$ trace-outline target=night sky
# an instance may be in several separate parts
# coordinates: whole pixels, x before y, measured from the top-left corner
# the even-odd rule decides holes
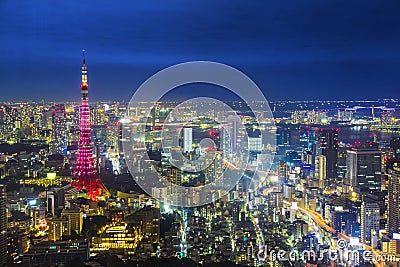
[[[79,100],[81,49],[87,49],[87,58],[91,100],[129,100],[137,87],[152,74],[173,64],[195,60],[209,60],[225,63],[241,70],[256,82],[269,100],[357,99],[398,98],[400,85],[400,0],[333,1],[309,0],[277,1],[162,0],[148,0],[144,1],[124,0],[113,1],[105,0],[88,1],[68,0],[62,1],[0,0],[0,100],[39,100],[64,101]]]

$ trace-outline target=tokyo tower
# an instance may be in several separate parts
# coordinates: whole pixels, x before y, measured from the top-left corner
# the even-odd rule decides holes
[[[97,201],[110,194],[100,179],[97,175],[95,158],[93,156],[93,146],[91,140],[91,127],[88,100],[88,90],[89,86],[87,80],[87,73],[85,55],[85,50],[83,50],[82,77],[81,75],[82,81],[80,86],[82,95],[82,100],[80,110],[80,135],[78,145],[78,154],[74,174],[74,176],[79,180],[71,184],[81,192],[87,192],[87,197],[93,201]]]

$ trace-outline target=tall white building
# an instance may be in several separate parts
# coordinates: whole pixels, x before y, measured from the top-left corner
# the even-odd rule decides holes
[[[230,146],[230,133],[228,133],[232,130],[228,127],[223,127],[222,129],[221,127],[220,138],[220,146],[223,153],[223,157],[225,158],[229,157],[230,151],[231,153]]]
[[[361,242],[369,244],[370,244],[374,243],[372,241],[379,231],[380,211],[378,203],[372,201],[367,199],[365,199],[362,204],[361,207]]]
[[[232,116],[232,115],[228,117],[228,123],[230,127],[231,132],[230,133],[230,141],[231,151],[236,151],[238,147],[238,143],[240,142],[240,133],[241,121],[239,117],[237,116]]]
[[[192,128],[184,128],[183,131],[184,131],[183,135],[183,152],[191,152],[192,150],[192,140],[193,142]]]

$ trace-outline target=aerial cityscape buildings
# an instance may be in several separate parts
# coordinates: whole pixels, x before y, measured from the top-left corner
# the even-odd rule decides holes
[[[399,93],[400,1],[353,0],[313,1],[179,1],[105,1],[26,1],[0,0],[0,267],[312,267],[400,267],[400,100]]]
[[[219,263],[229,266],[279,266],[316,264],[330,266],[398,266],[400,250],[399,197],[400,171],[399,166],[400,102],[396,100],[346,102],[324,101],[283,101],[270,103],[274,113],[274,124],[265,117],[261,106],[257,111],[259,123],[237,102],[228,103],[238,115],[234,118],[218,110],[206,109],[211,119],[196,114],[197,106],[179,106],[179,116],[172,121],[166,119],[178,103],[160,101],[147,118],[147,104],[137,103],[133,108],[119,102],[89,103],[88,95],[87,65],[84,57],[81,72],[81,103],[38,103],[32,102],[2,103],[0,110],[1,143],[0,148],[0,228],[0,259],[3,266],[43,266],[77,264],[88,266],[144,266],[151,261],[167,262],[174,259],[186,266],[197,264],[208,266]],[[121,144],[123,137],[134,145],[143,140],[140,132],[132,131],[128,137],[122,134],[123,127],[149,122],[144,138],[151,165],[160,175],[160,179],[180,187],[164,187],[154,184],[150,196],[136,181],[146,180],[149,166],[141,157],[128,158]],[[213,184],[225,170],[245,169],[244,174],[227,194],[214,195],[212,202],[191,207],[174,206],[167,200],[171,197],[186,198],[187,203],[199,203],[203,196],[185,193],[186,188]],[[274,137],[275,143],[265,147],[258,127],[265,127]],[[243,143],[249,149],[248,166],[238,165]],[[341,253],[358,252],[351,257],[334,258],[322,252],[327,249]],[[180,152],[186,162],[181,169],[174,158]],[[282,258],[277,254],[279,250],[292,253],[293,258]],[[127,160],[135,161],[136,169],[128,170]],[[319,257],[306,258],[303,254],[312,252]],[[366,251],[372,252],[373,259],[363,257]],[[269,160],[273,161],[270,171],[264,164]],[[162,140],[168,130],[176,133]],[[206,168],[198,169],[199,164],[206,164]],[[392,120],[387,121],[389,109]],[[240,132],[240,124],[246,129]]]

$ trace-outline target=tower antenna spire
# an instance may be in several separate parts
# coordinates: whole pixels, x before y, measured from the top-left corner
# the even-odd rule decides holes
[[[86,50],[84,49],[82,49],[82,53],[83,63],[84,66],[86,64],[85,55]]]

